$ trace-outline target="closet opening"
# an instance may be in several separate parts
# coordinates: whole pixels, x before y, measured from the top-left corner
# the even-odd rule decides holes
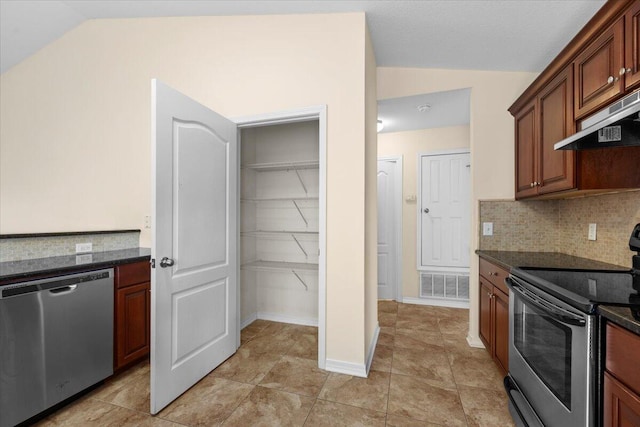
[[[318,366],[323,369],[325,364],[325,236],[325,137],[324,106],[292,116],[284,114],[278,117],[237,120],[239,131],[239,246],[238,299],[239,331],[259,319],[318,328]]]

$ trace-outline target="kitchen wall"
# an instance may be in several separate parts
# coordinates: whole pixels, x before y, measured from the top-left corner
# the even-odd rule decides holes
[[[528,201],[480,201],[480,222],[494,222],[494,236],[479,236],[481,250],[535,251],[559,252],[628,267],[631,265],[631,253],[628,247],[629,236],[634,226],[640,222],[640,191],[629,192],[560,200]],[[589,223],[597,223],[597,240],[591,242],[587,238]]]
[[[478,201],[482,199],[512,199],[514,195],[514,130],[513,117],[508,113],[507,109],[535,78],[537,73],[434,69],[400,68],[378,67],[378,99],[383,99],[456,89],[471,88],[470,114],[470,139],[472,183],[471,190],[472,222],[471,251],[478,249]],[[474,345],[482,346],[478,332],[478,301],[478,261],[476,256],[472,256],[470,270],[470,309],[469,318],[470,326],[468,341]]]
[[[469,148],[470,138],[470,126],[455,126],[402,132],[378,133],[378,157],[393,156],[401,156],[403,165],[402,190],[402,259],[402,284],[404,297],[419,297],[419,277],[417,267],[417,201],[406,201],[407,196],[417,196],[418,170],[418,155],[422,153],[452,149]]]
[[[366,22],[364,13],[269,16],[193,17],[89,20],[0,76],[0,233],[39,232],[143,228],[144,216],[151,214],[151,79],[155,77],[227,117],[245,116],[317,105],[327,105],[327,215],[327,358],[361,365],[365,358],[365,332],[375,318],[365,319],[365,272],[372,261],[367,245],[376,244],[366,240],[366,187],[372,183],[365,170],[365,146],[368,129],[375,131],[375,120],[367,119],[365,108],[365,92],[375,90],[375,86],[366,87]],[[140,245],[150,245],[150,231],[143,229]]]

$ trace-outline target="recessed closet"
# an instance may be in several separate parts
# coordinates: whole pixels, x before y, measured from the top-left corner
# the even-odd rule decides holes
[[[240,268],[241,321],[243,328],[257,318],[289,323],[318,326],[319,192],[319,133],[318,120],[247,128],[241,130]]]

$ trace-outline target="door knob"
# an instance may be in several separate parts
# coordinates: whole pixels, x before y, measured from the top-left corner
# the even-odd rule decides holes
[[[425,213],[429,213],[429,209],[428,208],[424,208],[423,211]]]
[[[160,266],[163,268],[169,267],[174,265],[174,260],[167,257],[163,257],[160,262]]]

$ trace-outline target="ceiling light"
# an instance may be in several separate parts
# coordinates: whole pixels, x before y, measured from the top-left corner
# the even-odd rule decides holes
[[[384,124],[383,124],[382,120],[378,119],[377,122],[377,132],[379,132],[384,128]]]
[[[417,110],[422,113],[424,112],[428,112],[431,108],[431,105],[429,104],[423,104],[418,106],[417,105]]]

